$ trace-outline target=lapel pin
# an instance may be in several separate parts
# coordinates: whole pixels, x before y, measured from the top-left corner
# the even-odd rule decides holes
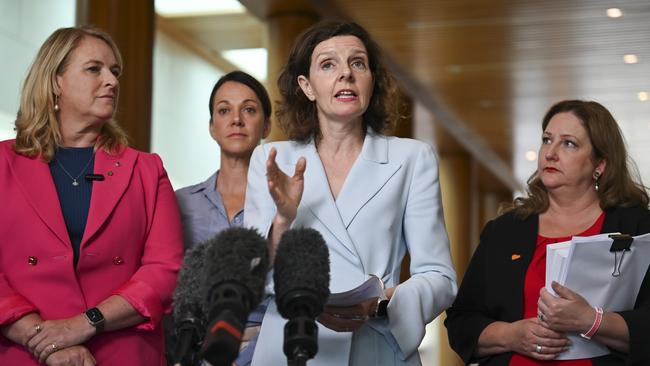
[[[112,176],[113,175],[113,171],[110,171],[110,169],[107,173],[108,176]]]
[[[521,258],[521,255],[517,254],[512,254],[511,259],[513,261],[517,260]]]

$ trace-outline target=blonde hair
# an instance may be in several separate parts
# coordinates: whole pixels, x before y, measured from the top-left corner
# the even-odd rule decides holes
[[[109,35],[98,29],[90,27],[72,27],[57,29],[42,45],[32,65],[24,82],[21,94],[20,104],[15,123],[16,139],[14,150],[19,154],[31,157],[38,157],[49,163],[53,158],[57,148],[62,145],[61,131],[54,108],[56,96],[56,76],[64,73],[69,63],[71,54],[78,46],[81,40],[86,37],[94,37],[103,41],[111,48],[120,67],[122,67],[122,59],[118,48]],[[105,123],[95,144],[95,150],[101,148],[110,153],[117,153],[129,144],[125,133],[112,118]]]

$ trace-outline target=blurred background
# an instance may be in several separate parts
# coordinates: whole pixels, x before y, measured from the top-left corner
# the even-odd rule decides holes
[[[534,172],[541,138],[541,119],[551,104],[563,99],[592,99],[606,106],[618,121],[644,183],[650,179],[650,0],[398,0],[311,0],[0,0],[0,71],[0,139],[12,138],[21,84],[38,49],[47,36],[57,28],[85,24],[98,26],[111,34],[122,51],[125,62],[117,120],[127,130],[135,147],[160,154],[176,189],[205,180],[219,167],[219,150],[208,134],[208,99],[212,86],[222,74],[239,68],[264,81],[275,101],[278,94],[274,83],[296,37],[309,26],[322,19],[352,20],[365,27],[384,50],[387,65],[399,83],[404,117],[395,134],[427,141],[438,150],[446,222],[459,279],[477,242],[482,225],[496,215],[498,204],[522,193],[527,178]],[[456,355],[449,350],[441,317],[430,325],[420,351],[424,365],[461,365]],[[285,138],[276,127],[269,140]]]

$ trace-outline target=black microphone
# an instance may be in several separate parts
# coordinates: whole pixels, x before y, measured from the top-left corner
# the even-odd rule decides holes
[[[289,319],[284,328],[284,337],[283,350],[287,358],[289,365],[306,365],[307,361],[315,356],[318,350],[318,328],[315,321],[316,317],[321,314],[330,293],[329,288],[330,273],[329,258],[329,252],[324,240],[320,233],[313,229],[304,228],[288,230],[284,233],[277,248],[273,274],[277,308],[283,318]]]
[[[208,244],[202,243],[188,250],[185,255],[183,265],[180,272],[176,289],[173,296],[174,304],[173,316],[176,327],[177,342],[175,346],[173,355],[174,365],[197,365],[200,361],[198,354],[204,330],[207,322],[202,310],[202,292],[201,283],[203,279],[205,253]]]
[[[200,351],[201,356],[213,366],[230,366],[238,355],[246,320],[250,312],[261,302],[264,291],[265,278],[268,268],[268,254],[267,241],[253,229],[237,228],[232,228],[223,231],[213,239],[213,243],[206,248],[204,279],[202,290],[204,297],[203,311],[209,321],[209,326]]]
[[[102,174],[86,174],[84,177],[86,181],[92,182],[93,181],[104,181],[105,179],[104,175]]]

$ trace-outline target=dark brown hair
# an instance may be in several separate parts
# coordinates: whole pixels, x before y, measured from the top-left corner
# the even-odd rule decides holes
[[[250,88],[256,95],[262,106],[265,121],[270,121],[272,109],[270,99],[266,90],[260,82],[252,76],[242,71],[236,70],[224,75],[217,81],[212,90],[209,101],[210,123],[212,123],[213,110],[214,106],[214,97],[218,90],[227,82],[236,82],[244,85]]]
[[[313,52],[316,46],[320,43],[334,37],[348,35],[357,37],[364,45],[368,54],[369,67],[373,77],[373,91],[369,105],[363,116],[363,124],[364,132],[370,126],[375,132],[385,134],[393,128],[398,116],[397,103],[397,88],[392,78],[382,63],[380,48],[363,28],[357,24],[352,22],[325,21],[316,24],[307,30],[299,37],[290,54],[289,58],[278,79],[278,87],[283,100],[278,105],[277,114],[280,126],[290,139],[304,142],[315,136],[320,136],[316,105],[305,96],[297,81],[300,75],[308,76]]]
[[[643,186],[636,170],[636,166],[628,155],[623,136],[613,116],[605,107],[595,101],[565,100],[557,103],[550,108],[544,117],[542,123],[542,130],[545,130],[553,116],[560,113],[567,112],[572,113],[580,120],[588,135],[593,148],[593,157],[594,162],[606,161],[606,167],[599,180],[599,189],[597,193],[600,202],[600,206],[603,210],[619,206],[627,207],[640,206],[647,207],[650,200],[645,186]],[[527,193],[529,197],[517,197],[511,206],[519,216],[526,217],[532,214],[537,214],[547,211],[549,204],[548,193],[536,171],[528,180]]]

